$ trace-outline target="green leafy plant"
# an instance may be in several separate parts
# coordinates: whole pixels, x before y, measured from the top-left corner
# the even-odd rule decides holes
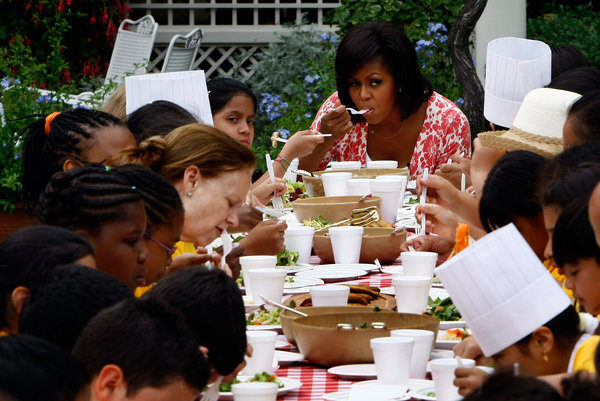
[[[65,46],[64,41],[71,31],[71,27],[68,22],[69,10],[64,11],[55,8],[54,13],[45,15],[36,22],[44,28],[43,40],[50,45],[49,53],[40,56],[32,46],[28,38],[19,34],[14,35],[6,46],[0,48],[0,134],[0,210],[12,211],[21,199],[21,179],[22,175],[21,156],[23,141],[22,131],[35,119],[54,111],[63,111],[73,108],[69,102],[69,94],[79,93],[84,86],[90,83],[85,79],[76,81],[68,78],[68,63],[62,50]],[[100,88],[87,103],[88,107],[99,107],[105,95],[114,85],[109,84]],[[52,91],[40,89],[50,87]]]
[[[591,64],[597,68],[600,67],[600,48],[597,46],[600,41],[600,12],[594,10],[590,4],[584,5],[569,6],[560,4],[550,3],[547,7],[542,10],[545,14],[527,19],[527,25],[528,37],[540,40],[552,47],[565,44],[571,44],[580,50],[586,57]]]

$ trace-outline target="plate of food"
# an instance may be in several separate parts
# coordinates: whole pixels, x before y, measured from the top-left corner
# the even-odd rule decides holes
[[[406,397],[398,398],[398,400],[403,399],[409,399],[410,397],[417,398],[414,394],[419,393],[426,389],[433,389],[433,383],[431,380],[415,379],[409,379],[408,386],[409,391],[406,395]],[[329,401],[345,401],[349,400],[350,390],[346,390],[337,392],[325,394],[323,397],[324,400]],[[376,379],[360,382],[366,385],[377,383]]]
[[[233,400],[233,395],[231,391],[231,386],[236,383],[257,381],[258,382],[274,382],[278,384],[279,388],[277,394],[277,398],[291,391],[297,390],[302,386],[302,382],[298,380],[284,377],[280,377],[263,372],[254,376],[239,376],[228,383],[221,383],[219,387],[219,400]]]
[[[302,271],[309,270],[314,268],[312,265],[304,263],[298,263],[300,253],[286,249],[277,254],[276,268],[281,268],[286,270],[288,274],[293,274]]]
[[[412,397],[413,398],[421,400],[430,401],[435,401],[436,399],[436,395],[435,390],[433,385],[432,385],[418,389],[412,390],[409,393]]]
[[[396,305],[395,297],[380,293],[379,288],[366,286],[352,285],[348,285],[350,288],[350,293],[348,299],[348,306],[369,306],[387,309],[393,309]],[[303,307],[312,306],[312,300],[310,294],[299,294],[291,297],[285,301],[285,305],[293,307]]]
[[[270,330],[281,331],[281,324],[280,317],[281,309],[277,308],[272,308],[271,310],[267,310],[262,304],[257,310],[248,314],[246,318],[247,330]]]
[[[440,330],[438,333],[434,348],[441,349],[453,349],[458,343],[470,335],[467,329],[453,328],[455,329]]]

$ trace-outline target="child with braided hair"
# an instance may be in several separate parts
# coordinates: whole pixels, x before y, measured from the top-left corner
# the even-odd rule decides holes
[[[137,287],[145,284],[145,263],[148,257],[148,250],[145,244],[144,237],[147,222],[142,195],[135,185],[131,185],[131,177],[144,173],[143,167],[135,166],[124,166],[119,169],[130,170],[131,175],[121,174],[118,169],[113,169],[97,164],[90,164],[71,170],[55,174],[41,196],[37,208],[38,221],[45,224],[54,225],[69,229],[89,239],[95,250],[97,268],[113,276],[133,290]]]
[[[68,170],[87,163],[101,163],[119,150],[135,144],[135,140],[123,122],[114,116],[104,112],[80,108],[63,112],[55,112],[30,124],[25,130],[26,134],[23,147],[23,195],[26,210],[33,214],[40,195],[54,173]]]

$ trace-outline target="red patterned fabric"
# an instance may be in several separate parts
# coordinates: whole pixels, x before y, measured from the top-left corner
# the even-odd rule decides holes
[[[447,162],[452,155],[462,152],[466,158],[470,158],[471,152],[471,141],[470,128],[466,117],[455,104],[438,93],[434,92],[428,102],[424,124],[417,140],[409,166],[411,179],[415,179],[427,166],[432,174],[440,164]],[[319,166],[319,170],[323,170],[331,160],[341,161],[360,160],[366,168],[367,151],[368,123],[358,123],[345,135],[337,141],[326,154]],[[333,107],[338,98],[337,91],[324,102],[310,128],[319,130],[321,117]]]

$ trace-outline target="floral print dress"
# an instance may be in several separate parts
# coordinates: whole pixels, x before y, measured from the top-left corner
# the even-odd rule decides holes
[[[451,156],[457,153],[463,153],[464,157],[470,158],[471,152],[471,141],[470,128],[466,117],[454,103],[434,91],[428,102],[425,120],[417,140],[409,166],[410,178],[414,179],[427,167],[432,174],[440,164],[446,163]],[[330,161],[343,161],[360,160],[364,168],[368,159],[367,150],[368,125],[365,121],[357,124],[345,135],[336,141],[330,150],[325,155],[319,166],[318,170],[324,170]],[[324,102],[310,128],[319,130],[321,117],[332,108],[338,99],[338,95],[336,91]]]

